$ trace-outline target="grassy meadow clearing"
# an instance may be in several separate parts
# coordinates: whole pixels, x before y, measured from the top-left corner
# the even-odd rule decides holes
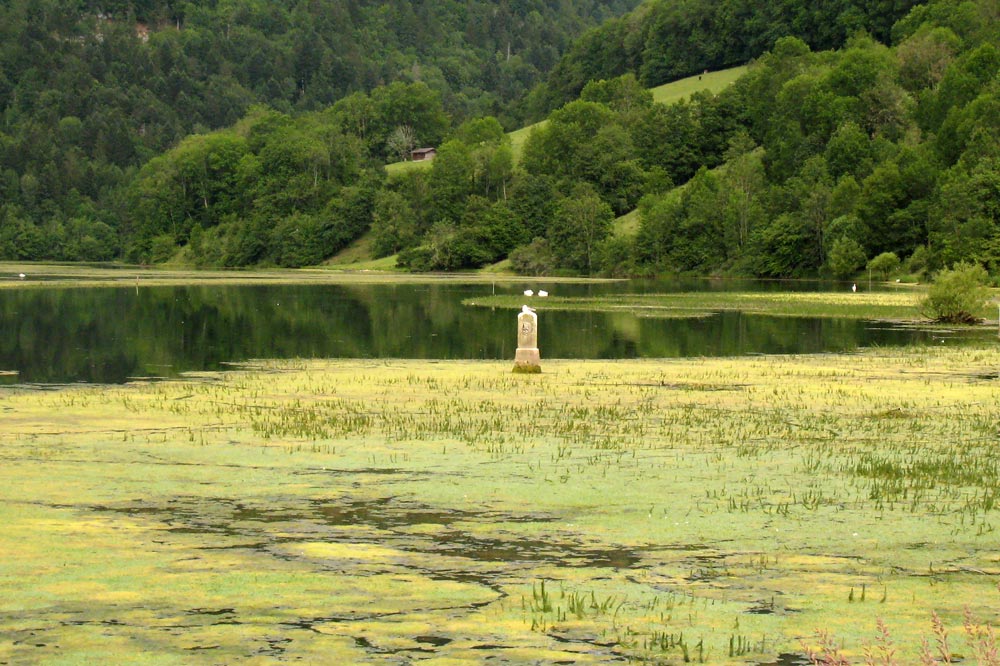
[[[732,84],[747,71],[748,66],[744,65],[722,70],[707,72],[701,75],[696,75],[658,86],[650,89],[655,102],[668,105],[686,101],[691,95],[699,92],[718,93]],[[510,138],[515,161],[519,160],[528,137],[533,129],[544,127],[548,121],[543,120],[539,122],[507,133]],[[404,161],[388,164],[384,167],[390,176],[430,168],[432,161]]]
[[[720,92],[738,80],[748,70],[748,66],[744,65],[722,70],[707,72],[701,75],[696,75],[668,83],[651,89],[655,102],[668,105],[687,100],[695,93],[704,92],[715,94]]]
[[[765,663],[816,645],[815,630],[825,629],[856,664],[883,619],[901,663],[916,663],[921,637],[931,637],[932,612],[940,615],[953,652],[972,660],[977,643],[965,641],[964,612],[983,626],[1000,622],[1000,553],[997,549],[1000,349],[985,343],[979,347],[866,350],[858,354],[632,361],[545,361],[542,375],[513,375],[510,363],[346,360],[262,362],[228,372],[119,386],[7,387],[0,394],[0,553],[0,664],[412,663]]]

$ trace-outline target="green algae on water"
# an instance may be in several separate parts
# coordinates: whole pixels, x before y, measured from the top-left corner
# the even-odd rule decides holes
[[[93,663],[112,660],[157,664],[321,662],[368,663],[421,659],[439,663],[606,661],[745,663],[797,652],[817,628],[829,629],[856,658],[883,617],[904,662],[913,661],[933,611],[959,636],[964,610],[995,625],[1000,563],[995,548],[1000,467],[995,463],[998,348],[868,350],[859,354],[636,361],[546,361],[545,374],[517,377],[506,362],[336,361],[262,361],[237,370],[119,386],[72,386],[50,391],[5,386],[2,396],[0,521],[0,663]]]

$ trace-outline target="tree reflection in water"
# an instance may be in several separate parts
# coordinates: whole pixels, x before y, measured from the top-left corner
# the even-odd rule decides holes
[[[16,376],[0,377],[8,382],[77,382],[120,383],[132,377],[174,376],[181,372],[218,369],[225,364],[260,358],[323,357],[465,359],[513,359],[516,312],[463,306],[461,301],[493,287],[482,284],[308,285],[150,287],[145,289],[103,288],[7,290],[0,292],[0,371],[18,371]],[[626,313],[550,311],[540,308],[539,346],[545,358],[604,358],[722,356],[762,353],[808,353],[851,350],[863,346],[929,343],[929,332],[873,326],[857,320],[773,317],[729,312],[693,319],[640,318]],[[615,283],[559,286],[562,295],[652,288],[647,285]],[[496,287],[518,294],[524,286],[511,284]],[[745,282],[729,288],[746,289]]]

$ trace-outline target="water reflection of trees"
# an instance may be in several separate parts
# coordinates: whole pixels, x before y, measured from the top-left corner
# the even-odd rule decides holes
[[[490,286],[445,284],[411,285],[293,286],[214,286],[43,290],[11,290],[0,293],[0,370],[18,370],[20,381],[55,382],[121,382],[132,376],[174,375],[183,371],[219,368],[221,364],[257,358],[335,357],[512,359],[516,345],[515,311],[462,307],[461,301]],[[920,340],[921,334],[907,331],[874,330],[859,321],[764,317],[730,312],[686,320],[639,318],[627,313],[547,312],[542,302],[540,306],[539,344],[544,358],[619,358],[841,351],[872,344],[903,344]]]

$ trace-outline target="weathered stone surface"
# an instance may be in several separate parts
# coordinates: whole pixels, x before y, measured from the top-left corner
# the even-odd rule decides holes
[[[516,350],[514,372],[536,373],[541,371],[540,364],[540,354],[537,345],[537,314],[526,306],[518,316],[518,346]]]

